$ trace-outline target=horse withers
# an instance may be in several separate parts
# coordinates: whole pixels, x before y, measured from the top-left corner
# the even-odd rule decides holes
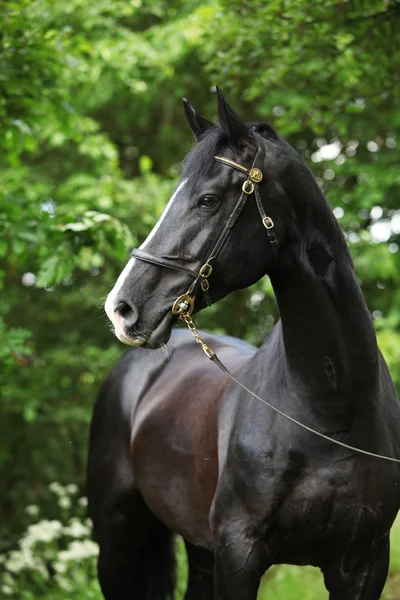
[[[218,87],[219,126],[213,125],[184,100],[185,115],[197,141],[183,163],[181,179],[159,222],[127,264],[104,306],[120,340],[133,346],[105,380],[96,405],[92,424],[88,471],[89,508],[100,549],[98,574],[105,600],[172,600],[174,587],[174,533],[185,539],[189,568],[186,600],[255,600],[261,576],[275,563],[319,566],[331,600],[378,600],[387,576],[389,557],[389,532],[399,507],[400,475],[397,463],[360,453],[317,436],[282,417],[234,383],[204,355],[188,330],[170,331],[180,314],[211,358],[214,351],[236,379],[284,413],[340,443],[380,455],[400,457],[400,410],[394,386],[376,341],[372,320],[360,289],[345,238],[316,181],[297,152],[264,123],[244,123],[228,105]],[[268,339],[258,350],[237,339],[196,332],[191,315],[236,289],[249,286],[267,274],[272,282],[281,317]]]

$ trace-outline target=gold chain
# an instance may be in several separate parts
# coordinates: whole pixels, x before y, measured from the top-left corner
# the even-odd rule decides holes
[[[214,352],[205,344],[201,338],[198,330],[189,313],[185,313],[180,317],[185,321],[196,342],[200,345],[202,349],[208,358],[211,359],[214,357]]]

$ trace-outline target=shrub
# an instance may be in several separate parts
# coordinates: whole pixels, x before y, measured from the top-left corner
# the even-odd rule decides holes
[[[86,517],[87,498],[78,497],[78,487],[73,484],[63,486],[56,482],[49,484],[49,490],[56,498],[59,518],[50,520],[41,517],[39,507],[33,504],[25,508],[31,522],[27,527],[14,549],[0,555],[0,597],[22,600],[36,600],[40,598],[51,600],[62,600],[66,598],[79,598],[83,600],[103,600],[97,581],[96,572],[96,563],[98,552],[98,545],[91,540],[91,522]]]

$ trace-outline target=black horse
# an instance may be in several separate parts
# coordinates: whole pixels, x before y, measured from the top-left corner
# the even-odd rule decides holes
[[[345,238],[315,179],[296,151],[265,123],[244,124],[230,108],[218,88],[219,128],[200,115],[185,101],[185,114],[197,142],[184,162],[181,180],[158,224],[127,265],[106,301],[106,309],[119,339],[134,346],[107,378],[96,405],[92,427],[88,474],[89,507],[100,548],[99,579],[106,600],[163,600],[172,598],[174,582],[173,533],[183,536],[190,566],[186,599],[255,600],[261,576],[274,563],[319,566],[331,600],[378,600],[387,576],[389,557],[389,532],[400,505],[400,474],[398,464],[363,455],[313,435],[269,409],[233,383],[201,351],[188,330],[176,330],[166,348],[155,350],[168,342],[177,313],[194,329],[190,314],[236,289],[246,287],[269,274],[282,318],[260,350],[232,338],[201,333],[205,352],[215,351],[237,379],[284,412],[336,440],[375,453],[400,458],[400,406],[385,362],[378,349],[372,321],[358,284]]]

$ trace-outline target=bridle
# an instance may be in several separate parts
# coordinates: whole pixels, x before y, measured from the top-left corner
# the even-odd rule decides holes
[[[185,272],[192,276],[194,280],[186,292],[178,297],[173,304],[172,313],[179,316],[186,314],[191,315],[194,309],[196,294],[201,290],[205,297],[207,305],[211,305],[211,299],[209,293],[210,284],[208,279],[212,273],[215,262],[227,239],[233,227],[241,213],[250,195],[254,194],[257,207],[275,258],[277,257],[278,240],[274,232],[274,221],[266,213],[260,196],[259,185],[263,179],[262,167],[265,155],[265,149],[263,145],[259,144],[253,163],[250,169],[222,156],[214,156],[215,160],[220,163],[236,170],[247,177],[242,186],[240,196],[221,233],[213,247],[207,259],[197,272],[184,265],[179,264],[171,258],[158,257],[140,249],[135,249],[131,252],[133,257],[145,262]]]
[[[265,151],[262,145],[259,145],[252,167],[249,169],[229,159],[219,156],[214,157],[216,161],[247,175],[247,179],[243,182],[241,194],[224,228],[207,259],[197,272],[184,265],[179,264],[171,258],[158,257],[138,249],[132,250],[132,257],[145,262],[185,272],[189,274],[195,279],[185,294],[180,295],[175,301],[172,307],[172,313],[186,323],[194,338],[209,359],[213,362],[237,385],[257,400],[265,405],[281,416],[305,430],[321,438],[352,451],[375,458],[386,460],[391,462],[400,463],[399,459],[371,452],[346,444],[308,426],[280,410],[262,398],[234,377],[212,349],[202,340],[196,326],[191,317],[194,307],[197,292],[201,289],[205,296],[208,306],[212,303],[208,291],[210,286],[208,279],[212,273],[214,264],[232,228],[237,220],[245,205],[248,197],[254,193],[256,204],[266,231],[275,258],[277,254],[278,240],[274,232],[274,222],[265,212],[258,187],[263,178],[262,167],[265,155]]]

